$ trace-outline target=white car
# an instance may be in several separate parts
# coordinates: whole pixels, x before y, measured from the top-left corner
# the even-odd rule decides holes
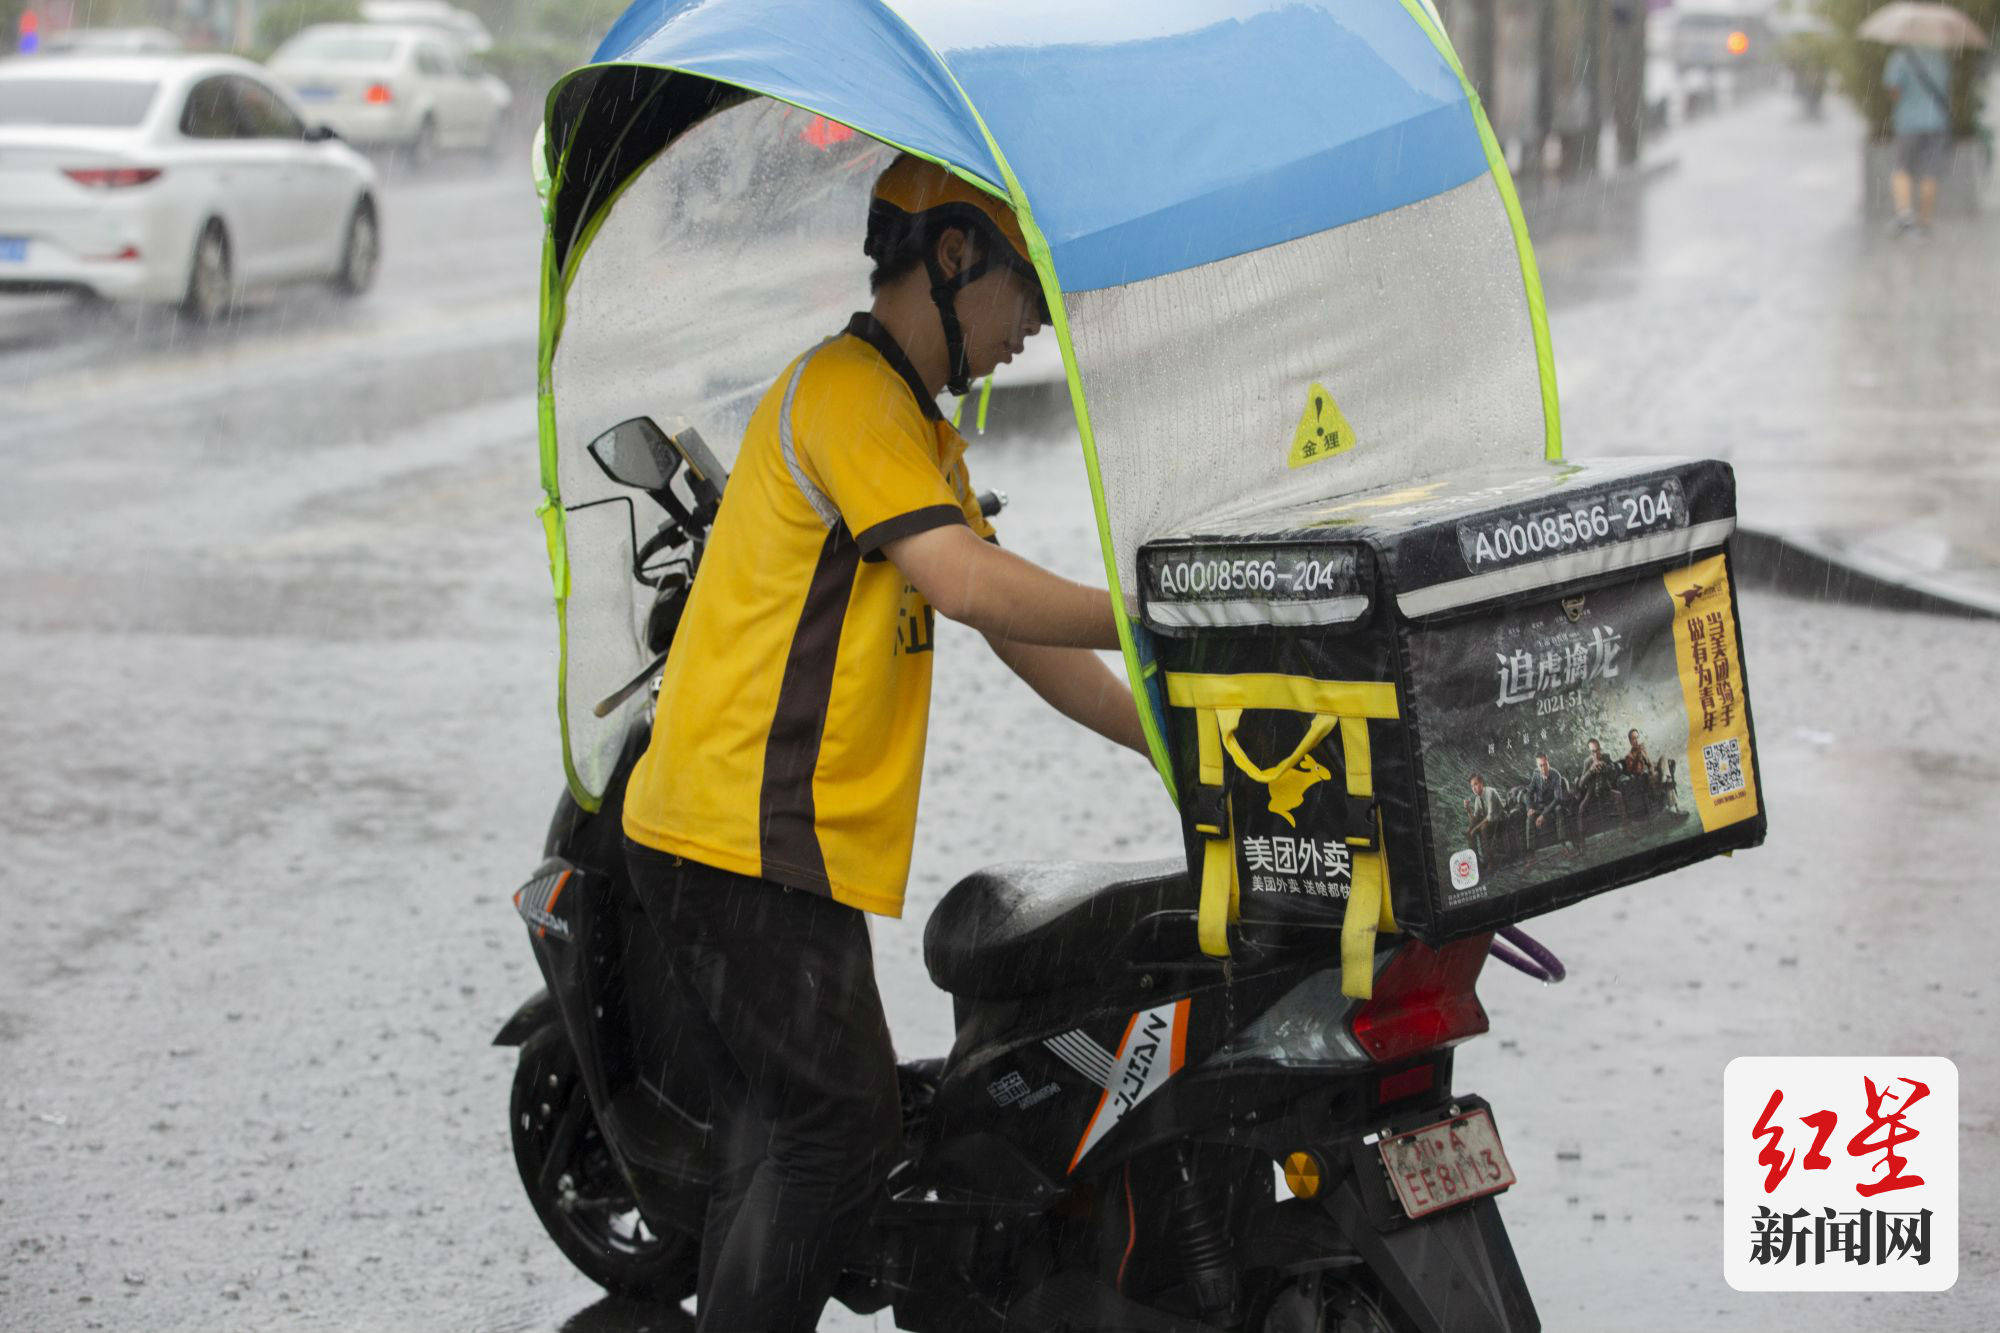
[[[90,55],[157,54],[177,52],[184,48],[180,38],[171,32],[153,27],[129,28],[75,28],[48,34],[41,43],[39,50],[47,54]]]
[[[477,15],[439,0],[361,0],[360,11],[362,19],[368,23],[423,27],[435,29],[474,53],[490,50],[494,44],[491,34]]]
[[[254,64],[231,56],[188,56],[0,60],[0,290],[75,290],[115,300],[178,301],[194,317],[212,321],[227,313],[240,289],[297,281],[323,281],[354,295],[371,285],[380,255],[375,169],[363,156],[307,121],[289,95]]]
[[[414,163],[426,162],[437,148],[490,148],[511,95],[502,81],[474,69],[460,46],[434,30],[373,24],[355,25],[326,24],[306,28],[274,53],[268,66],[317,117],[353,144],[400,147]]]

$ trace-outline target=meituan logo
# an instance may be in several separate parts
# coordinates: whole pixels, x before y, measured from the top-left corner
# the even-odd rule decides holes
[[[1332,773],[1322,764],[1309,754],[1301,756],[1296,764],[1270,781],[1267,785],[1271,798],[1268,809],[1296,829],[1297,823],[1290,812],[1297,809],[1312,786],[1331,779]]]

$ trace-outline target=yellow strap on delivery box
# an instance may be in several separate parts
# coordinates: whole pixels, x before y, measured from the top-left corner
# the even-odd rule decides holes
[[[1396,930],[1388,881],[1384,832],[1379,810],[1374,814],[1373,851],[1352,851],[1351,888],[1341,932],[1342,994],[1365,999],[1372,995],[1373,953],[1378,930]],[[1366,720],[1342,717],[1341,730],[1349,795],[1371,801],[1375,794]]]
[[[1253,780],[1268,784],[1340,727],[1350,796],[1371,800],[1374,794],[1367,719],[1399,716],[1392,683],[1327,681],[1272,673],[1217,675],[1168,672],[1166,681],[1169,703],[1196,711],[1198,781],[1204,788],[1221,789],[1226,777],[1225,755]],[[1396,930],[1382,845],[1384,832],[1378,815],[1370,850],[1351,837],[1352,886],[1341,933],[1342,985],[1343,993],[1365,999],[1371,994],[1374,941],[1379,930]],[[1197,924],[1200,948],[1209,956],[1228,957],[1227,927],[1240,919],[1240,886],[1236,873],[1233,814],[1224,803],[1221,823],[1196,826],[1205,837]],[[1235,734],[1245,708],[1297,711],[1315,715],[1303,739],[1286,761],[1259,768],[1246,756]]]
[[[1229,953],[1225,928],[1239,914],[1234,871],[1234,832],[1230,815],[1225,806],[1222,825],[1200,825],[1197,830],[1207,836],[1204,851],[1200,898],[1198,908],[1198,941],[1204,954],[1225,958]],[[1224,777],[1219,721],[1214,709],[1199,709],[1197,715],[1198,779],[1203,787],[1220,787]]]

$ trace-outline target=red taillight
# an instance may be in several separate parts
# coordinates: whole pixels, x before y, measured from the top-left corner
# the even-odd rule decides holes
[[[1373,995],[1350,1020],[1353,1034],[1367,1054],[1378,1063],[1391,1063],[1486,1032],[1489,1020],[1472,989],[1486,957],[1491,935],[1480,935],[1433,950],[1414,940],[1397,953],[1373,984]]]
[[[131,187],[149,183],[163,174],[161,169],[151,168],[123,167],[119,168],[94,168],[66,169],[62,173],[82,186],[107,189]]]
[[[368,104],[382,105],[392,103],[394,96],[393,91],[389,85],[380,83],[369,85],[365,92],[364,99]]]

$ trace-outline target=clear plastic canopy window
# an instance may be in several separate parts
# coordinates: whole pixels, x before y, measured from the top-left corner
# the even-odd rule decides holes
[[[1492,464],[1559,458],[1560,440],[1539,283],[1504,161],[1434,16],[1419,0],[1272,3],[1178,0],[1106,11],[1042,3],[885,5],[876,0],[640,0],[610,33],[594,64],[567,77],[550,95],[545,165],[551,177],[543,332],[544,510],[563,621],[565,751],[578,796],[595,801],[630,716],[595,719],[590,707],[644,665],[630,562],[631,515],[582,449],[596,433],[632,414],[696,426],[727,463],[756,399],[790,360],[868,302],[860,243],[871,181],[897,147],[927,156],[1013,203],[1051,302],[1092,483],[1108,579],[1134,608],[1136,552],[1145,542],[1369,490]],[[1146,699],[1149,643],[1129,620],[1121,626],[1134,683]]]
[[[593,794],[602,790],[631,717],[646,702],[642,691],[607,719],[595,718],[592,707],[628,680],[647,660],[642,631],[652,592],[630,578],[633,516],[629,490],[610,481],[582,447],[607,427],[634,416],[650,416],[671,433],[691,424],[729,469],[757,399],[791,360],[869,304],[868,263],[860,250],[870,188],[895,151],[861,135],[828,133],[828,122],[780,103],[758,98],[712,114],[631,180],[592,241],[566,297],[566,317],[551,369],[556,439],[572,446],[554,452],[572,580],[567,609],[565,720],[576,776]]]

